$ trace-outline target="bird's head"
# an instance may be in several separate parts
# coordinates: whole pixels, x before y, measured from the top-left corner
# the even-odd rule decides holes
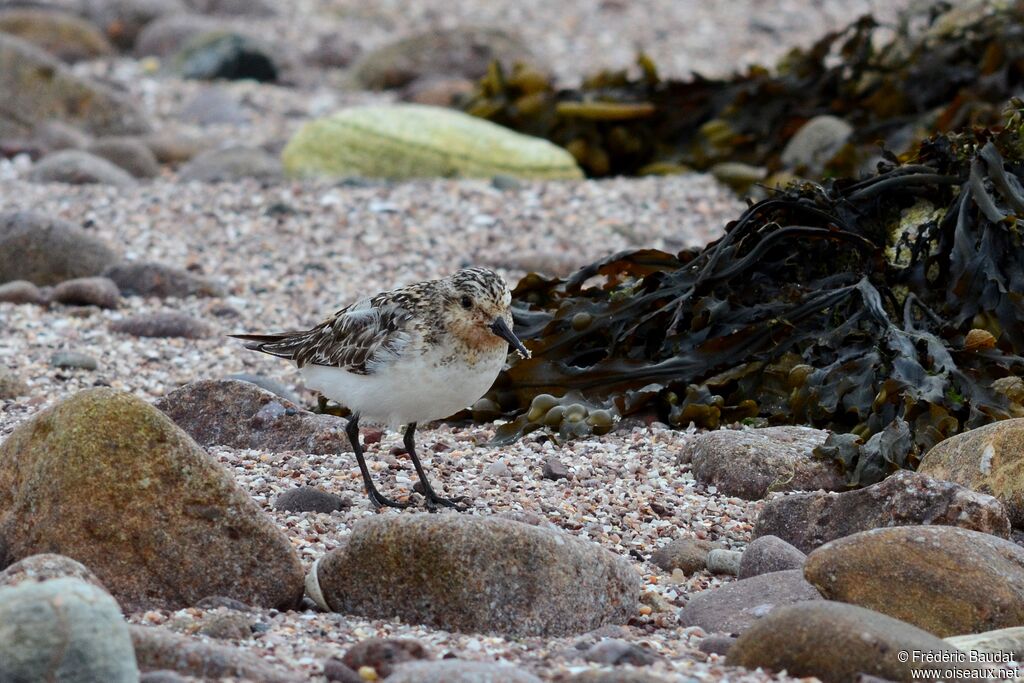
[[[450,332],[472,348],[487,349],[508,343],[524,359],[530,357],[530,353],[512,331],[511,292],[503,278],[492,270],[481,268],[470,268],[458,271],[445,280],[446,299],[445,303],[446,325]]]

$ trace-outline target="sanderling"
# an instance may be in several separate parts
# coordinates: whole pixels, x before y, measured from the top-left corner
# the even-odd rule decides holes
[[[531,355],[512,331],[511,292],[501,276],[484,268],[468,268],[446,278],[411,284],[346,306],[310,330],[281,333],[231,335],[248,342],[247,348],[295,361],[308,386],[353,411],[346,430],[358,462],[367,492],[374,506],[408,507],[380,494],[370,477],[359,438],[359,422],[361,418],[396,429],[405,424],[404,444],[419,477],[428,506],[460,507],[456,501],[440,497],[432,488],[414,448],[414,432],[418,423],[444,418],[472,404],[488,390],[505,363],[509,344],[525,359]]]

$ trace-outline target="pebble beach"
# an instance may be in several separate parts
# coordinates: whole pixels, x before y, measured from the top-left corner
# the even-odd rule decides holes
[[[84,390],[105,386],[155,404],[186,384],[245,373],[272,382],[303,410],[317,404],[291,363],[247,351],[227,334],[307,328],[356,298],[472,266],[490,266],[513,284],[529,272],[560,277],[615,251],[650,247],[672,252],[709,243],[747,207],[742,198],[707,174],[555,181],[517,179],[336,180],[244,177],[214,183],[182,176],[183,163],[161,163],[157,176],[123,185],[45,182],[31,176],[37,160],[28,152],[0,157],[0,212],[32,212],[72,224],[112,249],[118,262],[161,263],[207,284],[206,296],[116,295],[113,307],[55,297],[53,287],[41,286],[42,304],[0,302],[0,366],[23,387],[14,397],[0,396],[0,443],[43,411]],[[124,610],[127,623],[170,631],[252,656],[296,681],[338,680],[327,665],[367,638],[404,638],[419,642],[429,658],[506,663],[541,681],[594,681],[631,683],[790,680],[788,674],[728,665],[724,654],[709,646],[710,631],[679,618],[692,595],[736,581],[727,571],[665,569],[651,556],[678,540],[713,542],[719,550],[742,551],[750,542],[765,499],[746,500],[696,479],[686,453],[700,433],[627,418],[606,434],[562,442],[539,433],[502,447],[490,445],[496,425],[458,422],[421,425],[417,437],[423,462],[444,495],[470,498],[467,515],[503,518],[570,534],[629,562],[642,584],[638,605],[628,620],[585,633],[551,636],[462,633],[427,625],[324,611],[307,595],[297,609],[254,607],[239,612],[215,605]],[[224,18],[275,44],[287,57],[291,83],[207,82],[168,76],[154,57],[124,53],[77,62],[67,67],[77,76],[104,82],[141,108],[157,133],[192,151],[245,146],[275,159],[303,121],[349,106],[395,102],[398,93],[358,89],[345,67],[328,68],[314,58],[327,42],[361,55],[411,31],[479,24],[514,29],[567,87],[600,68],[631,68],[638,49],[650,54],[665,77],[721,76],[754,64],[767,64],[866,13],[891,22],[906,3],[783,0],[705,3],[690,0],[448,1],[359,3],[346,0],[302,0],[267,4],[273,14]],[[372,517],[409,515],[412,511],[371,509],[351,452],[322,453],[212,445],[203,448],[285,535],[306,572],[330,552],[344,547],[355,525]],[[413,466],[398,450],[400,435],[386,430],[367,439],[366,454],[381,490],[415,499]],[[274,504],[282,494],[299,486],[315,487],[338,497],[340,510],[296,513]],[[175,325],[196,325],[196,334],[141,336],[122,326],[143,316],[180,314]],[[207,121],[195,112],[197,101],[225,109]],[[385,680],[370,667],[354,670],[363,681]],[[204,680],[203,676],[181,669],[178,680]],[[545,474],[554,460],[565,476]]]

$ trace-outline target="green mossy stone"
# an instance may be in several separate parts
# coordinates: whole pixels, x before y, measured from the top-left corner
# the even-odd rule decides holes
[[[489,178],[500,175],[529,179],[579,179],[584,176],[572,156],[565,150],[545,140],[524,135],[467,114],[439,107],[407,104],[401,105],[358,107],[344,110],[328,117],[310,121],[300,128],[283,151],[282,158],[287,174],[296,177],[376,177],[394,179],[426,177],[458,177]]]

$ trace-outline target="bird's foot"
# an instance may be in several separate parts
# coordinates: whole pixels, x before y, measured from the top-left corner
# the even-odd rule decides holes
[[[428,511],[435,512],[443,507],[453,508],[457,511],[462,512],[468,509],[468,504],[471,499],[465,496],[459,496],[452,499],[445,498],[435,495],[428,495],[426,501],[426,507]]]
[[[378,510],[383,507],[390,507],[400,509],[404,509],[411,506],[411,502],[400,502],[387,497],[375,490],[370,490],[369,495],[370,501],[374,508]]]

